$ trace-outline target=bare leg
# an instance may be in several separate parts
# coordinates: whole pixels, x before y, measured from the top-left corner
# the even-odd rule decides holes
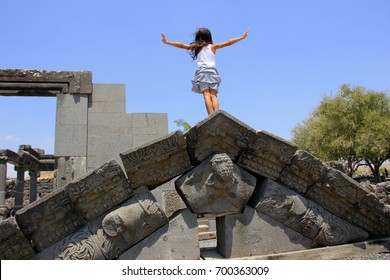
[[[207,89],[203,91],[203,93],[206,109],[209,116],[213,111],[215,111],[219,110],[219,104],[217,96],[217,91],[209,89]]]

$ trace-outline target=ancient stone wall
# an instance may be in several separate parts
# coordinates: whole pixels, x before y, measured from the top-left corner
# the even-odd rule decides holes
[[[342,244],[390,235],[390,207],[368,190],[341,172],[326,165],[308,153],[298,149],[296,145],[264,131],[256,131],[225,112],[218,111],[190,129],[187,133],[176,132],[120,153],[124,168],[115,160],[111,160],[67,184],[63,187],[19,210],[16,215],[0,223],[0,259],[199,259],[199,237],[197,227],[197,217],[216,218],[217,250],[224,258],[230,258],[279,253]],[[159,202],[154,196],[164,183],[173,181],[176,190],[163,191]]]

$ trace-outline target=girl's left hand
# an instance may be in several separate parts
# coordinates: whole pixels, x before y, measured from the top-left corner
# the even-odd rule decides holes
[[[165,34],[161,33],[162,38],[162,42],[165,44],[167,44],[167,40]]]

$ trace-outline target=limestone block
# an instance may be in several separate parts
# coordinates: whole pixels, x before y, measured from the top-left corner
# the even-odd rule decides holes
[[[154,197],[146,187],[142,187],[134,191],[134,195],[117,209],[107,214],[103,219],[101,223],[101,228],[97,229],[96,236],[103,253],[106,259],[112,259],[117,257],[127,250],[127,249],[146,237],[159,228],[168,222],[168,218],[157,203]]]
[[[191,168],[191,163],[187,151],[187,145],[183,135],[180,131],[176,132],[149,143],[120,154],[126,172],[129,180],[134,188],[145,186],[152,188],[156,187],[185,172]]]
[[[242,214],[227,215],[216,219],[217,227],[217,250],[223,257],[232,258],[270,254],[308,249],[312,247],[312,240],[293,230],[285,226],[267,215],[257,212],[252,207],[247,206]]]
[[[276,136],[264,131],[258,131],[255,139],[250,144],[248,148],[241,155],[237,163],[241,167],[251,171],[259,175],[275,180],[279,177],[281,172],[291,161],[298,147],[294,143],[286,141]]]
[[[250,174],[233,163],[227,154],[223,153],[210,157],[199,165],[175,181],[176,189],[182,198],[192,211],[200,216],[219,216],[227,214],[238,213],[242,211],[251,196],[256,185],[256,177]]]
[[[76,209],[74,204],[69,197],[64,188],[60,188],[23,208],[16,212],[15,217],[18,224],[25,236],[30,239],[39,252],[40,251],[48,247],[57,241],[65,237],[86,223],[79,212]]]
[[[320,245],[336,245],[354,242],[362,241],[368,238],[368,233],[361,229],[350,224],[327,211],[317,204],[311,201],[291,190],[269,179],[265,179],[256,190],[250,205],[256,209],[256,211],[261,212],[271,217],[294,230],[313,240]]]
[[[322,163],[319,159],[307,152],[302,150],[298,150],[292,160],[290,164],[282,171],[278,180],[280,182],[284,185],[301,194],[305,194],[312,185],[317,184],[321,185],[325,183],[325,178],[327,174],[328,169],[326,165]]]
[[[72,201],[73,201],[85,220],[91,221],[125,200],[129,198],[132,191],[131,187],[124,173],[116,160],[111,160],[96,169],[69,183],[65,188],[65,189]]]
[[[190,129],[186,134],[188,149],[192,161],[197,164],[203,161],[213,154],[220,153],[226,153],[235,162],[242,151],[246,149],[249,144],[256,135],[256,131],[251,128],[227,113],[221,110],[214,113],[207,118]]]
[[[154,198],[147,188],[143,187],[133,192],[133,196],[120,206],[110,212],[104,214],[50,247],[36,255],[33,259],[81,259],[86,260],[93,259],[97,260],[104,259],[115,259],[132,246],[168,222],[168,219],[155,201]]]
[[[192,213],[188,208],[184,210],[181,210],[165,225],[132,247],[119,257],[120,260],[192,260],[200,258],[200,254],[198,236],[199,235],[196,215]]]
[[[35,253],[30,243],[24,235],[17,224],[14,216],[0,222],[0,260],[13,260],[28,259],[32,257]]]

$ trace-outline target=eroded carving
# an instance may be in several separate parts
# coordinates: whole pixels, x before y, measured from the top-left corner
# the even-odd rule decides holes
[[[91,221],[118,204],[129,198],[132,191],[131,187],[121,168],[115,160],[112,160],[81,177],[69,183],[65,188],[70,197],[83,216],[87,221]]]
[[[235,165],[227,154],[223,153],[213,156],[175,181],[175,185],[178,192],[182,198],[192,211],[200,216],[219,216],[230,213],[237,213],[241,212],[251,195],[256,184],[256,178],[244,170]]]
[[[269,179],[265,179],[261,185],[261,192],[257,193],[256,198],[253,203],[256,210],[266,214],[298,232],[308,237],[317,243],[323,245],[335,245],[365,240],[368,236],[367,232],[342,220],[324,209],[320,206],[289,189]]]

